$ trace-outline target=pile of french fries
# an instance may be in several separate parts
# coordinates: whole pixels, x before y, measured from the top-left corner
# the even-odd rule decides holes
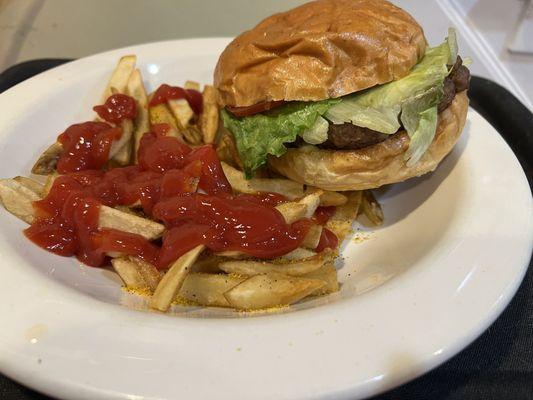
[[[299,248],[279,258],[271,260],[257,260],[239,252],[212,253],[200,245],[191,250],[172,263],[167,270],[161,271],[143,260],[118,253],[110,253],[112,266],[129,290],[150,295],[150,306],[156,310],[167,311],[173,303],[233,308],[240,310],[258,310],[290,305],[307,297],[329,294],[340,290],[334,262],[339,250],[327,250],[318,254],[312,250],[317,247],[323,229],[322,225],[313,225]],[[109,167],[131,165],[137,163],[137,152],[142,135],[150,130],[153,124],[167,123],[171,128],[167,134],[175,137],[192,146],[215,144],[225,174],[235,193],[255,194],[261,192],[272,192],[284,195],[288,201],[275,207],[289,224],[303,218],[311,218],[319,206],[335,206],[336,210],[325,226],[337,236],[340,244],[351,231],[352,222],[362,213],[371,224],[380,225],[383,221],[383,212],[370,191],[330,192],[303,185],[284,178],[257,178],[246,181],[233,139],[220,123],[215,88],[206,84],[202,90],[203,112],[197,116],[185,100],[173,100],[152,107],[148,107],[150,96],[146,92],[140,71],[136,67],[136,56],[128,55],[120,59],[103,93],[102,102],[113,93],[124,93],[135,99],[138,111],[136,120],[124,120],[121,124],[123,135],[112,144],[109,156]],[[0,200],[7,211],[29,224],[35,220],[32,202],[45,198],[58,175],[55,167],[63,149],[61,143],[56,142],[43,152],[32,169],[34,176],[0,180]],[[165,226],[142,215],[133,207],[118,206],[114,208],[100,205],[99,228],[111,228],[139,235],[151,241],[159,239],[165,231]],[[189,81],[183,87],[200,90],[200,83]]]

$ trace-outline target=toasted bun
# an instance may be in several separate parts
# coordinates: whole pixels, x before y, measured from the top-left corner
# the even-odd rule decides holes
[[[264,101],[281,100],[315,101],[338,97],[401,78],[423,57],[426,46],[426,41],[421,26],[406,12],[384,0],[318,0],[267,18],[251,30],[241,34],[228,45],[220,57],[214,74],[214,84],[219,94],[219,101],[222,106],[250,106]]]
[[[457,94],[451,105],[440,114],[435,138],[427,151],[414,166],[408,167],[404,159],[404,155],[409,145],[409,137],[405,131],[399,132],[387,140],[372,146],[357,150],[325,150],[312,146],[290,149],[282,156],[278,158],[273,157],[269,158],[269,164],[272,169],[293,180],[325,189],[337,191],[371,189],[387,184],[398,182],[433,171],[441,161],[452,149],[459,137],[465,122],[469,103],[466,91]]]

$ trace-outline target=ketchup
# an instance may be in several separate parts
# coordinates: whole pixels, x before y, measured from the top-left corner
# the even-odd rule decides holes
[[[287,197],[277,193],[264,192],[260,193],[251,195],[247,194],[242,194],[238,197],[241,199],[244,199],[250,202],[269,205],[274,206],[274,207],[284,202],[288,201]]]
[[[184,253],[201,243],[214,252],[239,251],[260,258],[274,258],[290,252],[301,245],[311,225],[324,218],[332,210],[326,209],[318,212],[313,220],[303,219],[289,225],[274,205],[287,200],[281,195],[273,193],[235,195],[224,174],[219,160],[213,147],[208,145],[193,149],[176,138],[167,136],[168,126],[155,124],[151,132],[144,133],[138,152],[139,165],[102,170],[105,151],[104,139],[112,136],[115,129],[103,122],[90,122],[69,127],[61,136],[69,157],[60,159],[63,173],[55,181],[47,196],[41,200],[34,202],[35,222],[24,231],[27,237],[41,247],[62,256],[75,256],[84,263],[93,266],[102,266],[108,262],[107,253],[114,252],[139,257],[165,270]],[[160,243],[152,243],[142,236],[113,229],[99,229],[100,210],[102,206],[114,207],[118,205],[136,206],[147,215],[165,224],[167,229]],[[324,228],[317,251],[336,246],[337,237]]]
[[[159,249],[158,247],[139,235],[125,232],[113,229],[102,229],[99,231],[94,233],[91,237],[91,245],[98,249],[101,252],[118,252],[133,256],[138,256],[146,261],[154,264],[157,262]]]
[[[101,118],[110,123],[118,124],[125,119],[129,119],[133,120],[137,115],[137,107],[135,101],[132,97],[122,94],[114,94],[107,99],[103,105],[98,105],[92,108]]]
[[[122,133],[121,128],[114,128],[110,125],[104,122],[93,122],[89,121],[71,126],[58,136],[58,140],[63,146],[63,150],[57,164],[57,171],[62,174],[88,169],[99,169],[108,161],[110,149],[113,141],[119,139]]]
[[[42,247],[58,255],[67,256],[76,255],[80,261],[92,266],[101,266],[106,256],[91,244],[91,234],[98,230],[99,202],[83,194],[83,186],[70,176],[61,176],[56,179],[50,192],[44,199],[34,202],[36,220],[25,232],[26,236],[32,241]]]
[[[315,212],[313,218],[313,220],[322,225],[326,224],[329,220],[334,214],[336,210],[336,207],[332,206],[328,206],[330,207],[318,207]]]
[[[159,104],[165,103],[169,100],[174,99],[184,99],[187,101],[191,108],[197,115],[201,113],[203,108],[203,102],[202,95],[200,92],[193,89],[184,89],[180,87],[176,87],[164,84],[157,89],[152,98],[149,104],[150,108]]]
[[[158,203],[154,208],[153,213],[154,217],[163,221],[168,226],[182,227],[189,223],[202,229],[202,235],[197,234],[188,240],[183,239],[181,229],[169,231],[163,242],[163,252],[168,242],[179,243],[182,247],[175,253],[182,254],[199,244],[204,244],[215,252],[230,250],[240,251],[259,258],[267,258],[278,257],[291,251],[298,247],[304,238],[311,224],[311,221],[299,221],[291,225],[287,225],[281,213],[271,206],[248,201],[246,197],[236,196],[215,196],[195,193],[190,195],[169,198]],[[178,235],[180,240],[175,239],[172,235]],[[173,244],[173,249],[178,246]]]
[[[328,248],[334,249],[337,247],[338,243],[338,239],[336,235],[328,229],[327,228],[323,228],[319,243],[315,250],[318,252],[322,252],[324,250]]]

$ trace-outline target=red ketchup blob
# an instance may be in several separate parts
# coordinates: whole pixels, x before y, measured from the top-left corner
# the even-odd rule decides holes
[[[328,248],[334,249],[337,247],[338,243],[338,239],[336,235],[328,229],[324,228],[321,235],[319,243],[315,251],[320,253],[321,252]]]
[[[118,124],[125,119],[129,119],[133,120],[137,115],[137,108],[135,100],[131,97],[123,94],[113,94],[107,99],[103,105],[98,105],[92,108],[101,118],[110,123]]]
[[[168,226],[179,227],[173,229],[168,232],[163,243],[163,251],[166,252],[166,242],[179,243],[181,246],[172,245],[175,252],[174,257],[178,256],[199,244],[204,244],[213,251],[217,252],[230,250],[235,251],[241,251],[259,258],[270,258],[280,256],[293,250],[299,246],[304,238],[311,224],[309,220],[299,221],[291,225],[287,225],[282,215],[273,206],[248,201],[246,197],[236,196],[219,196],[199,194],[169,198],[158,203],[154,208],[153,213],[156,218],[162,220]],[[181,231],[188,223],[202,228],[202,236],[194,235],[190,238],[184,239]],[[180,236],[179,240],[172,237],[176,235]]]
[[[171,86],[166,84],[163,84],[157,89],[152,98],[149,104],[150,108],[159,104],[165,103],[169,100],[176,99],[185,99],[188,103],[192,109],[197,115],[201,113],[203,108],[203,102],[202,95],[200,92],[193,89],[184,89],[180,87]]]
[[[313,217],[313,220],[322,225],[326,224],[329,220],[335,213],[336,209],[336,207],[330,206],[328,207],[319,207],[317,208]]]
[[[25,230],[25,235],[32,241],[41,247],[59,255],[66,256],[76,255],[81,262],[93,266],[101,266],[106,256],[91,244],[91,236],[98,228],[99,202],[84,195],[83,186],[70,176],[61,176],[56,179],[49,193],[44,199],[34,202],[34,206],[36,219],[30,227]]]
[[[287,197],[277,193],[264,192],[251,195],[247,194],[243,194],[239,195],[239,199],[244,199],[248,201],[253,203],[270,205],[274,207],[284,202],[288,201]]]
[[[58,140],[63,146],[63,150],[57,162],[57,171],[62,174],[77,171],[89,169],[100,169],[108,161],[110,149],[113,141],[119,139],[122,133],[121,128],[114,128],[109,124],[102,122],[92,122],[90,121],[70,126],[58,136]]]
[[[91,244],[101,252],[117,252],[133,256],[138,256],[146,261],[154,264],[157,262],[159,249],[158,247],[139,235],[125,232],[113,229],[102,229],[92,235],[91,240],[92,240]]]
[[[209,145],[193,149],[176,138],[165,136],[169,126],[157,125],[143,136],[138,153],[139,165],[107,170],[100,169],[104,163],[93,157],[94,143],[101,143],[100,139],[114,130],[107,123],[92,122],[73,126],[62,134],[66,149],[70,149],[71,157],[62,161],[70,160],[77,168],[66,168],[54,182],[47,196],[41,200],[34,202],[35,220],[25,231],[27,237],[41,247],[62,256],[76,255],[81,262],[93,266],[101,266],[107,263],[109,253],[118,253],[142,258],[162,269],[167,268],[184,253],[201,243],[214,252],[239,251],[260,258],[274,258],[287,253],[300,246],[312,224],[325,220],[333,211],[329,209],[319,209],[313,220],[303,219],[288,225],[275,206],[287,199],[281,195],[273,193],[235,195],[224,174],[219,160],[213,147]],[[99,228],[101,206],[115,207],[120,205],[135,207],[168,228],[159,244],[149,241],[142,236],[114,229]],[[337,237],[324,228],[317,251],[336,246]],[[72,151],[69,140],[80,145]],[[86,152],[82,151],[87,141],[92,141]],[[75,156],[81,157],[82,163]]]

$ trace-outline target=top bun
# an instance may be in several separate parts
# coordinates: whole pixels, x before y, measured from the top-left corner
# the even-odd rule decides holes
[[[218,90],[221,106],[249,106],[265,101],[287,100],[314,101],[338,97],[401,78],[409,73],[411,69],[424,55],[426,43],[422,28],[407,12],[384,0],[317,0],[288,11],[270,16],[251,30],[241,34],[228,45],[220,57],[214,74],[214,83]]]

